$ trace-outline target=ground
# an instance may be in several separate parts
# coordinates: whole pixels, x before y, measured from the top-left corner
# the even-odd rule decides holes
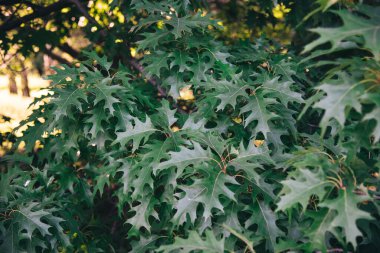
[[[30,108],[28,109],[29,104],[32,102],[34,97],[39,97],[47,91],[42,88],[46,88],[49,82],[38,76],[29,76],[29,84],[31,92],[31,97],[25,97],[18,95],[10,94],[8,90],[8,80],[6,76],[0,76],[0,114],[12,118],[11,122],[0,122],[0,132],[4,132],[9,131],[18,125],[20,121],[26,118],[29,114],[31,110]],[[20,80],[18,77],[16,80],[19,88]],[[19,90],[19,94],[21,93]]]

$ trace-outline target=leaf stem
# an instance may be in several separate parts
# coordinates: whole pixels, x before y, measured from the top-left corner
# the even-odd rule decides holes
[[[230,227],[224,224],[221,226],[230,232],[230,233],[234,235],[241,240],[246,244],[248,249],[249,249],[251,253],[256,253],[254,249],[253,248],[253,243],[250,241],[243,235],[239,233]]]

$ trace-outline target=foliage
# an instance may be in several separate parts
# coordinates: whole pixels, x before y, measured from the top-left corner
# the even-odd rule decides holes
[[[0,181],[0,209],[3,217],[0,224],[0,250],[13,252],[74,251],[95,252],[222,252],[351,251],[366,252],[379,250],[378,194],[379,174],[379,77],[378,46],[368,32],[377,26],[378,6],[360,5],[326,14],[342,18],[343,24],[332,28],[313,29],[321,36],[306,46],[303,55],[281,53],[282,49],[262,38],[253,43],[242,41],[231,44],[215,39],[221,26],[189,1],[132,1],[130,8],[141,15],[129,35],[138,39],[136,45],[142,57],[140,72],[125,67],[93,52],[84,54],[85,59],[75,66],[64,65],[55,69],[48,95],[40,99],[41,104],[23,124],[28,127],[16,143],[26,142],[24,154],[8,155]],[[194,97],[184,109],[180,106],[183,89],[192,90]],[[360,20],[360,32],[351,22]],[[322,10],[335,5],[323,2]]]

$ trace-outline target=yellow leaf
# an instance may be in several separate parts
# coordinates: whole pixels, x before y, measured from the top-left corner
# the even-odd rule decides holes
[[[61,11],[61,13],[67,13],[71,10],[70,9],[68,6],[67,8],[63,8]]]
[[[188,85],[179,90],[180,97],[177,99],[186,100],[191,100],[195,99],[193,92],[192,88],[191,90],[191,85]]]
[[[180,128],[176,126],[173,126],[172,128],[171,126],[171,130],[174,132],[176,132],[180,130]]]
[[[79,19],[78,24],[79,27],[84,27],[88,24],[88,20],[83,16],[82,15]]]
[[[131,56],[134,57],[137,55],[137,51],[136,48],[132,47],[130,49]]]
[[[265,143],[265,140],[254,140],[254,145],[257,147],[259,147]]]
[[[242,123],[242,118],[240,117],[236,117],[231,119],[233,120],[233,121],[239,124]]]
[[[161,20],[156,23],[158,24],[156,24],[158,29],[163,29],[164,25],[164,21],[162,20]]]
[[[138,23],[136,20],[136,16],[132,16],[130,19],[130,21],[133,25],[137,25]]]
[[[281,4],[277,4],[272,10],[272,13],[275,18],[279,19],[283,19],[286,13],[288,13],[292,10],[290,8],[286,8],[286,7],[282,2]]]

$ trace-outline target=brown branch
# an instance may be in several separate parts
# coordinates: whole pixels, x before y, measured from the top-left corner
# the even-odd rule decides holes
[[[58,55],[54,53],[53,53],[51,49],[46,49],[45,48],[44,53],[47,55],[51,58],[61,63],[61,64],[65,64],[69,66],[73,66],[72,65],[69,61]]]
[[[57,47],[62,51],[68,54],[72,57],[76,59],[79,57],[80,53],[69,45],[70,44],[65,43],[57,46]]]
[[[91,22],[97,26],[99,26],[101,29],[101,25],[91,16],[83,5],[77,0],[67,0],[69,1],[74,4],[75,4],[78,9],[84,16],[85,17]]]
[[[155,87],[156,87],[161,96],[166,97],[168,96],[167,92],[158,84],[156,80],[151,78],[147,78],[148,82]],[[130,59],[128,63],[136,70],[142,74],[143,75],[145,75],[144,68],[138,61],[132,58],[133,59]]]
[[[21,5],[17,6],[13,11],[12,14],[7,17],[4,21],[4,23],[8,22],[14,19],[15,17],[15,15],[17,12],[21,7]]]
[[[60,0],[60,1],[53,4],[49,5],[48,6],[35,9],[34,12],[28,15],[23,16],[17,19],[7,22],[3,23],[0,27],[0,31],[4,32],[7,31],[14,29],[20,26],[21,24],[26,23],[33,20],[37,18],[40,18],[48,16],[56,11],[58,11],[66,7],[69,7],[72,3],[66,0]]]
[[[102,36],[106,36],[106,34],[104,30],[104,27],[91,16],[87,10],[82,4],[79,0],[67,0],[74,4],[77,8],[84,16],[85,17],[92,23],[97,26],[97,27],[102,30],[99,31]]]
[[[166,91],[155,79],[151,78],[147,78],[148,83],[149,83],[157,89],[159,93],[162,97],[168,98],[168,94]],[[145,73],[144,68],[136,59],[132,58],[127,62],[132,66],[132,67],[143,75],[145,76]],[[176,108],[178,112],[182,113],[183,114],[187,114],[188,112],[179,107],[177,103],[173,103],[174,108]]]
[[[24,0],[11,0],[13,1],[5,0],[0,0],[0,5],[7,6],[13,6],[17,4],[21,4],[22,6],[22,4],[32,8],[35,9],[43,8],[42,6],[34,4],[34,3]]]

